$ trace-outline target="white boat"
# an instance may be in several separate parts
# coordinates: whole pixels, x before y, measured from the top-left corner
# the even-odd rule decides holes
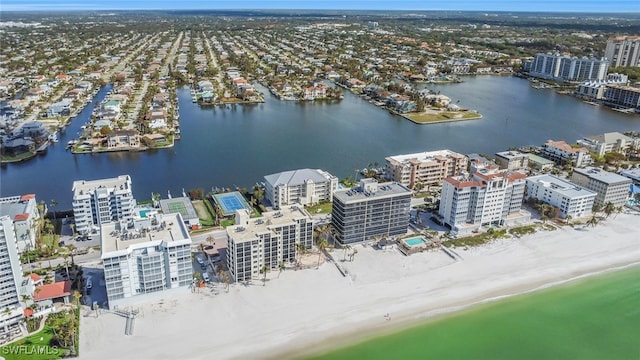
[[[57,133],[58,132],[55,132],[53,133],[48,136],[48,140],[51,142],[56,143],[58,142]]]

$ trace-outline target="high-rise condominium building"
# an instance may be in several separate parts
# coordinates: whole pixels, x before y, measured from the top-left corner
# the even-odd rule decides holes
[[[318,169],[298,169],[300,170],[286,171],[265,176],[265,197],[274,208],[280,208],[281,206],[298,204],[305,205],[315,204],[322,201],[332,201],[332,196],[337,187],[338,182],[338,178],[325,171]]]
[[[73,207],[75,222],[75,228],[77,232],[82,234],[91,232],[98,229],[102,225],[121,220],[131,220],[136,203],[132,193],[132,184],[131,179],[127,174],[116,178],[87,181],[86,180],[74,181],[73,186]]]
[[[193,268],[190,249],[192,241],[180,213],[168,214],[157,214],[129,221],[120,221],[103,224],[100,231],[101,241],[101,258],[104,265],[105,281],[109,306],[112,307],[125,299],[135,296],[188,286],[192,284],[193,278]]]
[[[386,174],[393,180],[411,189],[422,186],[429,185],[440,185],[445,178],[458,175],[462,172],[467,170],[468,160],[466,156],[449,150],[440,150],[438,151],[426,152],[392,156],[386,158]]]
[[[525,192],[525,184],[526,174],[506,170],[482,169],[470,175],[464,175],[446,178],[443,184],[439,212],[443,219],[444,223],[450,227],[453,235],[462,235],[476,230],[485,225],[506,225],[521,224],[530,221],[530,214],[521,209]]]
[[[0,335],[4,335],[8,332],[19,331],[19,325],[23,315],[23,310],[20,304],[20,287],[23,279],[21,265],[19,258],[14,229],[13,228],[13,220],[8,216],[0,216],[0,308],[2,311],[0,314]]]
[[[575,184],[596,192],[597,196],[595,197],[594,204],[601,206],[611,203],[616,207],[625,205],[629,197],[632,180],[628,178],[611,172],[605,171],[599,168],[588,167],[586,168],[575,168],[572,173],[571,180]]]
[[[313,246],[313,232],[314,224],[312,218],[301,206],[295,205],[283,206],[277,211],[264,212],[260,218],[250,218],[247,210],[240,210],[236,212],[236,225],[227,227],[228,242],[227,261],[229,270],[235,281],[245,281],[259,277],[264,266],[270,269],[277,269],[283,263],[290,263],[295,261],[297,252],[295,246],[304,246],[307,250]]]
[[[386,237],[406,234],[409,223],[409,216],[412,191],[404,185],[393,182],[379,184],[375,179],[361,179],[358,187],[346,190],[335,191],[332,209],[332,223],[336,233],[336,240],[342,244],[350,244],[374,240],[375,237]]]
[[[619,36],[610,38],[607,43],[605,50],[605,56],[610,62],[612,67],[636,67],[640,66],[640,36]]]

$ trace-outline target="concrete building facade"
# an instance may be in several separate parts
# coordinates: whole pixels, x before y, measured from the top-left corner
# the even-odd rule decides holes
[[[446,178],[443,184],[439,210],[439,214],[443,219],[444,223],[450,227],[453,236],[464,235],[477,230],[482,226],[523,224],[530,222],[530,214],[522,209],[522,205],[525,193],[526,175],[522,173],[506,170],[498,171],[494,169],[483,169],[472,174]]]
[[[585,217],[591,215],[596,193],[561,178],[551,175],[546,174],[542,175],[534,176],[526,178],[526,199],[534,198],[556,207],[560,209],[559,217],[564,218],[568,216],[575,218]]]
[[[73,186],[73,207],[76,231],[82,234],[86,234],[98,229],[102,225],[122,220],[128,221],[132,219],[134,210],[136,203],[132,193],[132,184],[130,176],[124,175],[115,178],[87,181],[86,180],[74,181]]]
[[[247,210],[239,210],[236,214],[236,225],[227,227],[228,242],[227,259],[228,268],[235,281],[247,281],[253,279],[258,279],[264,266],[270,269],[278,269],[281,263],[289,264],[295,262],[297,254],[296,247],[301,245],[309,250],[313,245],[313,235],[314,223],[310,215],[299,205],[282,206],[278,211],[264,212],[260,218],[250,218]]]
[[[500,152],[496,153],[496,158],[495,160],[498,166],[502,169],[513,170],[517,170],[524,169],[528,167],[529,158],[528,154],[517,151],[508,151]]]
[[[101,241],[101,256],[104,266],[106,289],[110,308],[127,299],[135,296],[190,286],[193,281],[193,267],[191,259],[191,246],[192,242],[181,215],[177,213],[168,215],[156,213],[152,216],[128,221],[123,220],[102,225],[100,233]]]
[[[531,76],[559,81],[571,81],[602,80],[606,79],[609,62],[604,58],[600,59],[584,57],[580,58],[561,55],[557,54],[536,54],[531,66],[530,71]]]
[[[605,56],[610,62],[612,67],[636,67],[640,66],[640,36],[616,36],[618,37],[613,37],[608,40],[605,50]]]
[[[340,190],[335,192],[332,210],[332,224],[336,232],[336,240],[342,244],[350,244],[373,240],[377,236],[385,237],[406,234],[409,223],[409,216],[412,191],[407,187],[398,183],[385,183],[379,184],[375,179],[361,179],[358,187],[346,190]]]
[[[594,205],[603,206],[611,202],[616,207],[625,205],[628,199],[632,180],[626,177],[613,173],[605,171],[599,168],[588,167],[586,168],[574,168],[571,178],[571,181],[577,185],[584,187],[597,193],[594,201]]]
[[[606,153],[612,152],[625,153],[630,150],[640,148],[640,138],[632,138],[616,131],[595,136],[591,136],[578,140],[578,144],[582,145],[601,156],[602,156]]]
[[[462,172],[467,171],[468,163],[467,157],[461,154],[448,150],[437,151],[391,156],[386,158],[386,174],[390,179],[411,189],[414,189],[420,185],[440,185],[445,178],[458,175]]]
[[[35,248],[36,235],[38,231],[38,222],[41,217],[37,207],[36,195],[32,194],[0,198],[0,216],[9,216],[13,221],[15,236],[17,242],[18,252],[22,252],[26,250]]]
[[[563,141],[558,141],[548,140],[547,143],[543,144],[541,148],[541,155],[559,164],[563,164],[565,162],[571,162],[574,166],[579,167],[590,165],[592,161],[589,151],[583,147],[577,147],[575,148]]]
[[[286,171],[265,176],[265,197],[274,208],[279,208],[286,205],[293,205],[297,203],[303,205],[311,205],[323,201],[332,201],[333,192],[337,189],[339,179],[327,172],[319,169],[298,169],[300,170]]]
[[[0,216],[0,307],[3,311],[0,314],[0,335],[8,335],[21,332],[20,326],[20,322],[23,317],[23,309],[20,303],[20,290],[23,279],[21,265],[14,231],[12,218],[8,216]]]

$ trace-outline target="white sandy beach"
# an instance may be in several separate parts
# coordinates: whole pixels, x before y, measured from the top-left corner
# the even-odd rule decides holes
[[[456,262],[442,252],[421,253],[406,257],[396,250],[382,251],[360,246],[353,262],[342,263],[352,277],[343,277],[332,263],[325,263],[318,269],[283,272],[279,277],[277,272],[270,273],[265,287],[260,280],[249,286],[235,284],[227,294],[221,285],[217,295],[208,289],[196,294],[186,293],[164,298],[161,305],[157,301],[140,306],[141,315],[135,320],[134,336],[124,336],[125,319],[113,314],[81,317],[80,340],[80,359],[231,359],[286,358],[298,357],[316,350],[349,343],[377,331],[389,331],[428,317],[462,308],[485,300],[529,291],[585,275],[640,262],[640,214],[626,213],[612,216],[594,228],[564,226],[556,231],[543,231],[525,237],[499,240],[487,245],[465,251],[455,249],[464,259]],[[335,249],[332,256],[341,261],[343,252]],[[391,320],[386,320],[385,315],[389,313]]]

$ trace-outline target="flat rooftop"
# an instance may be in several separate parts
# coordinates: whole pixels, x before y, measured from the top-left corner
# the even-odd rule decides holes
[[[584,168],[574,168],[574,173],[581,174],[595,180],[608,184],[631,183],[631,179],[611,172],[606,171],[602,169],[593,167],[588,167]]]
[[[257,233],[270,232],[272,228],[293,223],[302,218],[312,221],[311,217],[303,207],[298,205],[292,205],[288,206],[283,206],[280,210],[276,211],[264,212],[260,218],[250,218],[248,224],[241,224],[227,227],[227,233],[236,243],[255,239]]]
[[[561,178],[552,175],[546,174],[534,176],[526,178],[528,182],[536,183],[547,188],[549,188],[556,192],[563,194],[570,198],[576,198],[588,196],[596,196],[596,193],[592,191],[579,186],[571,182]]]
[[[401,163],[406,162],[410,160],[424,161],[433,160],[438,157],[450,157],[467,158],[463,155],[447,149],[442,150],[427,152],[422,152],[410,154],[398,155],[390,156],[385,159],[397,161]]]
[[[135,246],[140,249],[146,244],[155,246],[160,241],[166,243],[188,241],[192,241],[180,214],[176,213],[174,214],[157,214],[157,217],[141,219],[133,226],[122,229],[121,224],[117,222],[103,225],[101,227],[101,243],[102,257],[111,252],[126,252],[130,247]]]
[[[86,193],[91,192],[98,188],[120,188],[121,185],[123,189],[129,189],[129,185],[131,184],[131,179],[129,175],[121,175],[116,178],[112,178],[95,180],[84,180],[74,181],[72,189],[74,193],[74,196],[81,195]]]
[[[379,199],[395,197],[401,195],[411,195],[412,191],[403,185],[396,182],[389,182],[387,183],[383,183],[377,184],[377,189],[373,191],[366,191],[360,186],[345,190],[341,190],[334,192],[334,201],[337,200],[343,203],[348,203]]]

